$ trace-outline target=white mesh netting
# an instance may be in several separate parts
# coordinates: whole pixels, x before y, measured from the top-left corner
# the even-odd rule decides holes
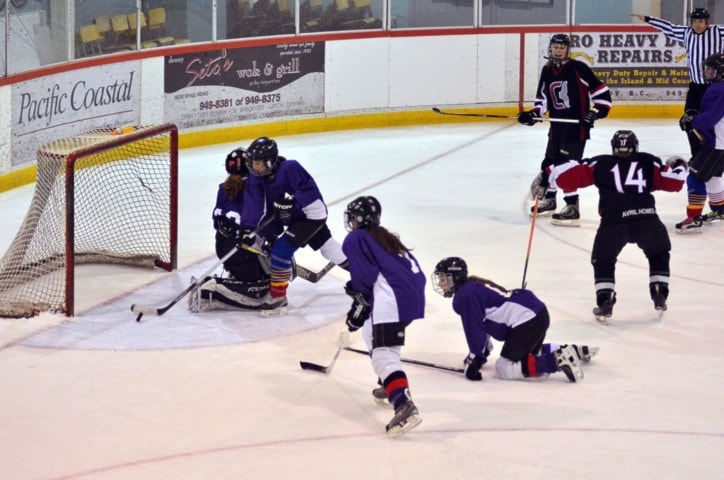
[[[20,228],[9,248],[0,261],[0,317],[28,317],[43,311],[73,313],[72,284],[76,263],[109,263],[175,269],[176,163],[176,128],[170,125],[128,128],[125,134],[115,134],[113,129],[99,129],[49,143],[40,147],[37,154],[37,184],[31,204]],[[68,258],[67,251],[75,252],[72,258]]]

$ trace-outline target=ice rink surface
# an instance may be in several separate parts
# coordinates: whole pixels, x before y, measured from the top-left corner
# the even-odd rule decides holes
[[[617,267],[618,301],[611,326],[599,325],[590,313],[595,301],[590,251],[598,223],[596,188],[581,189],[582,227],[558,227],[541,218],[536,223],[526,281],[547,304],[553,320],[547,340],[601,347],[581,383],[570,384],[561,373],[547,378],[515,382],[496,379],[494,364],[500,350],[499,342],[483,372],[484,382],[469,382],[460,374],[408,364],[406,369],[423,422],[415,431],[389,440],[383,430],[393,411],[376,405],[370,396],[376,380],[367,356],[344,351],[329,375],[300,370],[299,360],[329,364],[351,300],[342,291],[348,274],[336,268],[316,285],[296,279],[289,288],[289,315],[268,319],[252,312],[189,313],[183,301],[160,317],[146,317],[138,324],[129,309],[133,303],[163,306],[214,263],[211,215],[218,183],[226,177],[222,162],[230,150],[253,139],[242,139],[237,143],[180,151],[179,270],[172,273],[106,266],[81,266],[78,274],[75,318],[46,314],[28,320],[0,319],[0,479],[474,479],[724,479],[724,376],[722,372],[724,332],[724,225],[707,226],[700,235],[678,235],[672,226],[685,217],[686,193],[656,192],[657,207],[672,239],[670,310],[658,321],[649,295],[646,258],[633,244],[624,249]],[[345,237],[341,215],[347,202],[361,194],[375,195],[383,205],[382,223],[412,248],[428,276],[441,258],[454,255],[467,259],[471,272],[512,288],[520,287],[530,231],[528,188],[539,167],[546,141],[545,126],[524,127],[512,121],[346,131],[277,138],[282,156],[299,160],[315,178],[329,206],[329,226],[338,241]],[[447,300],[433,292],[428,280],[426,318],[410,326],[402,357],[460,368],[467,351],[460,323]],[[633,129],[643,150],[662,156],[687,155],[688,146],[675,121],[608,119],[597,122],[586,151],[587,156],[610,152],[610,138],[616,129]],[[34,184],[0,194],[0,252],[6,251],[30,203]],[[298,263],[318,270],[326,263],[321,255],[306,248],[297,254]],[[358,333],[353,333],[350,346],[364,348]]]

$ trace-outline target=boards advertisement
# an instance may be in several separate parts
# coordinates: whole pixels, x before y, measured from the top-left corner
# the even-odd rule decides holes
[[[324,111],[324,42],[303,42],[298,43],[231,49],[224,49],[188,54],[166,56],[164,71],[164,121],[174,123],[181,129],[227,124],[253,119],[320,113]]]

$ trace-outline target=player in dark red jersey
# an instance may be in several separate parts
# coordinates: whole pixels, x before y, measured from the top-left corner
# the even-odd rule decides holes
[[[596,119],[606,117],[612,105],[611,94],[606,84],[599,80],[593,72],[585,63],[569,58],[570,48],[570,38],[564,34],[556,34],[550,39],[548,60],[541,72],[533,110],[521,112],[518,117],[519,122],[526,125],[533,125],[547,114],[552,119],[548,133],[548,141],[544,158],[541,165],[541,175],[547,190],[538,207],[538,215],[552,215],[552,224],[567,226],[580,226],[579,204],[577,191],[563,189],[566,205],[559,213],[555,213],[557,185],[548,180],[546,172],[551,166],[563,164],[570,160],[581,160],[585,146]],[[553,122],[553,119],[578,120],[578,123]]]
[[[658,190],[674,192],[680,191],[686,180],[687,164],[683,159],[676,157],[669,160],[665,166],[657,156],[638,151],[638,139],[632,131],[618,130],[611,140],[613,155],[601,155],[586,159],[581,163],[573,161],[554,167],[550,173],[550,178],[565,190],[580,188],[595,185],[599,190],[599,212],[601,220],[594,242],[591,259],[594,271],[597,307],[592,311],[600,323],[609,323],[616,300],[615,285],[615,269],[618,255],[627,243],[635,243],[648,258],[650,295],[660,318],[667,307],[666,302],[669,293],[670,257],[671,244],[666,228],[659,218],[655,206],[655,199],[651,192]]]

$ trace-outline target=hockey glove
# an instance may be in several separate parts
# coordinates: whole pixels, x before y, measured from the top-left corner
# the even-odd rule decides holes
[[[479,381],[483,378],[480,370],[483,364],[483,358],[476,355],[470,352],[464,360],[464,372],[467,379],[473,381]]]
[[[293,199],[285,194],[275,200],[273,204],[276,216],[280,219],[283,220],[289,219],[291,216],[294,203]]]
[[[598,110],[594,108],[590,109],[581,121],[583,125],[590,129],[594,128],[594,123],[595,121],[598,117]]]
[[[699,113],[696,109],[687,109],[684,115],[680,118],[679,123],[681,130],[690,133],[693,129],[692,120],[693,122],[693,116]]]
[[[666,160],[666,164],[671,171],[676,171],[683,172],[688,168],[688,164],[685,160],[678,156],[673,156]]]
[[[349,331],[353,332],[362,327],[364,323],[370,316],[370,307],[362,304],[355,299],[353,302],[351,307],[347,314],[346,323]]]
[[[365,306],[369,306],[369,304],[362,293],[354,289],[351,280],[345,284],[345,293],[351,297],[357,302]]]
[[[543,199],[547,190],[547,181],[545,181],[543,177],[543,173],[541,170],[535,178],[530,187],[530,194],[532,200],[539,199]]]
[[[531,110],[525,111],[519,113],[517,118],[518,122],[524,125],[531,126],[538,122],[536,120],[539,116],[536,110]]]
[[[260,235],[252,234],[252,229],[244,229],[241,237],[241,241],[238,246],[238,247],[243,249],[245,245],[253,250],[261,251],[263,247],[264,239]]]
[[[240,226],[231,219],[225,216],[221,215],[214,216],[217,231],[222,235],[227,238],[234,240],[240,240],[242,233]]]

